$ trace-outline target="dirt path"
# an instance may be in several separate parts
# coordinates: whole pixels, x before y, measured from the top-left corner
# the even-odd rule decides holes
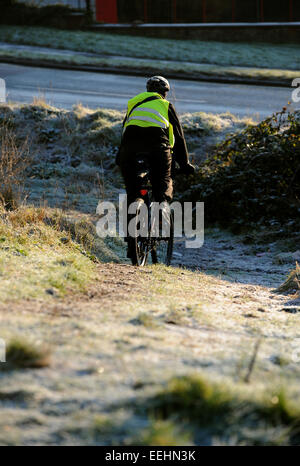
[[[185,249],[184,243],[177,243],[173,264],[184,266],[193,269],[199,269],[205,272],[223,276],[234,282],[246,283],[276,287],[280,284],[293,265],[293,262],[285,264],[276,265],[276,256],[279,252],[276,248],[275,243],[262,245],[248,244],[246,240],[242,242],[242,238],[238,236],[234,236],[227,232],[223,232],[216,229],[209,232],[205,237],[205,242],[202,248],[198,249]]]
[[[243,244],[240,238],[214,230],[207,234],[204,247],[199,250],[184,250],[181,244],[176,245],[174,264],[171,268],[152,266],[139,269],[127,264],[101,264],[98,268],[99,273],[98,282],[87,294],[62,300],[28,301],[17,304],[1,305],[0,320],[2,339],[20,335],[30,340],[46,342],[51,348],[51,365],[43,369],[0,373],[0,444],[105,444],[112,442],[119,444],[126,441],[148,422],[126,406],[158,390],[171,376],[185,374],[203,374],[211,379],[221,379],[223,383],[254,397],[280,386],[287,385],[291,396],[297,396],[300,379],[300,369],[297,357],[300,329],[300,302],[294,297],[272,293],[272,289],[282,283],[292,264],[278,265],[272,264],[277,253],[275,245],[259,246]],[[243,382],[258,338],[261,342],[250,385]],[[110,425],[109,432],[99,429],[99,424]]]

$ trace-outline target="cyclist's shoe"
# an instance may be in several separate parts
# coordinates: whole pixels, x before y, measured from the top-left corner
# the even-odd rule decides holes
[[[137,197],[135,201],[136,203],[138,209],[143,203],[144,205],[144,199],[140,197],[138,197],[138,199]]]

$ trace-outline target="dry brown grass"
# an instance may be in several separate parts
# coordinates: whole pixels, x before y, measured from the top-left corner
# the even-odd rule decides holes
[[[299,294],[300,296],[300,267],[298,263],[296,261],[296,269],[292,270],[285,282],[276,289],[275,291],[281,293],[290,293],[295,292]]]
[[[1,131],[1,144],[0,167],[0,201],[6,210],[14,210],[26,199],[25,185],[25,173],[30,160],[28,140],[24,140],[21,144],[18,144],[15,133],[10,129],[4,126]]]
[[[47,211],[46,207],[35,208],[31,206],[24,207],[5,213],[5,219],[14,227],[23,227],[28,224],[33,225],[38,224],[42,222],[46,222],[48,212]]]
[[[44,108],[48,108],[49,106],[46,101],[45,95],[40,93],[39,94],[38,96],[34,96],[33,99],[32,103],[34,106],[38,106]]]

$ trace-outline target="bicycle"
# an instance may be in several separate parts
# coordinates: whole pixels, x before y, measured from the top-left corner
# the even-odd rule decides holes
[[[144,266],[147,264],[149,255],[150,254],[153,264],[161,263],[169,266],[172,260],[174,237],[174,220],[173,213],[168,212],[168,233],[164,236],[162,212],[159,212],[160,218],[156,216],[152,215],[153,206],[151,185],[150,182],[150,173],[146,157],[141,154],[137,159],[137,174],[140,196],[136,201],[135,219],[134,230],[134,235],[128,238],[128,244],[132,253],[131,258],[132,264],[136,266]],[[138,234],[141,230],[147,233],[144,235]],[[147,210],[147,215],[143,215],[145,212],[145,205]]]

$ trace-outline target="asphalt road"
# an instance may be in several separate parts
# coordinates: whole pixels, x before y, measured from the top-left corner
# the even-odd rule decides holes
[[[6,82],[7,100],[21,102],[32,102],[34,96],[42,96],[51,104],[55,106],[68,109],[78,103],[94,108],[100,107],[124,110],[128,99],[140,92],[144,91],[145,79],[141,77],[119,75],[115,74],[59,70],[42,68],[30,67],[0,63],[0,78],[4,78]],[[171,80],[172,91],[169,95],[169,99],[175,104],[179,113],[194,112],[202,111],[207,112],[220,113],[228,111],[239,116],[251,116],[257,119],[261,119],[273,112],[281,109],[291,98],[292,88],[272,87],[211,83],[180,80]]]

